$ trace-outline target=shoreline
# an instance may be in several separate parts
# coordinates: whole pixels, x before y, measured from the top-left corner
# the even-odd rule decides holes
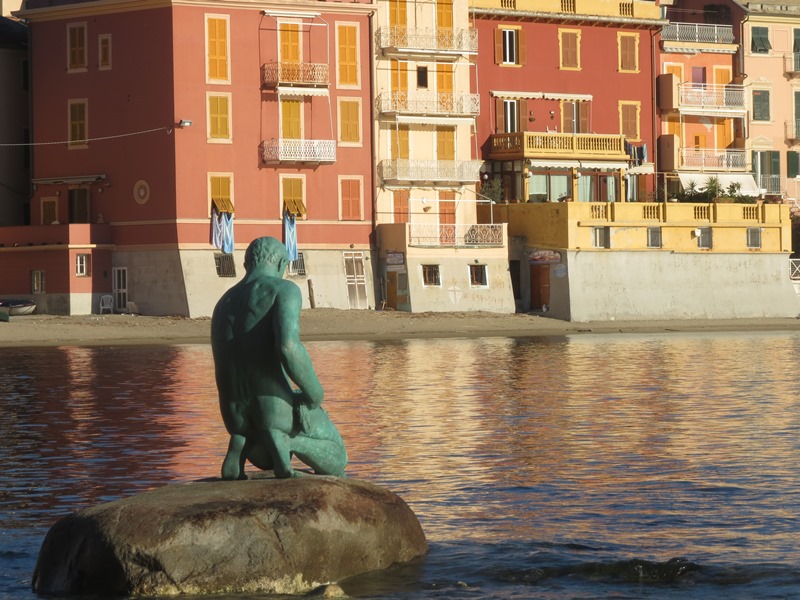
[[[570,322],[532,314],[506,314],[482,312],[417,313],[365,310],[320,309],[303,309],[300,319],[301,338],[305,341],[343,341],[356,340],[375,341],[432,338],[527,337],[558,337],[572,335],[615,333],[634,334],[639,333],[800,331],[800,318],[764,318]],[[102,315],[66,316],[33,314],[11,317],[8,323],[0,322],[0,347],[121,345],[128,344],[153,345],[210,343],[210,318],[159,317],[127,315]]]

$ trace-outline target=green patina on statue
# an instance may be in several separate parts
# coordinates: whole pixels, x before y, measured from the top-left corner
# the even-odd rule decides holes
[[[282,278],[289,261],[285,246],[273,237],[261,237],[250,243],[245,255],[246,276],[222,296],[214,309],[211,325],[211,338],[221,413],[230,438],[228,450],[222,466],[222,479],[246,479],[244,467],[247,460],[260,469],[274,471],[277,478],[298,476],[290,463],[292,454],[319,474],[342,476],[348,459],[341,436],[321,405],[324,393],[309,356],[299,337],[299,319],[302,302],[300,289],[294,283]],[[293,390],[292,381],[299,389]]]

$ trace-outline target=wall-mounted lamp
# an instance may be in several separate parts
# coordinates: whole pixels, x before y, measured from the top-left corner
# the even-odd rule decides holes
[[[482,176],[481,176],[484,181],[487,181],[489,178],[489,174],[487,173],[483,173]]]
[[[431,206],[428,205],[423,207],[423,212],[429,212],[431,210]]]
[[[178,126],[182,128],[192,126],[192,121],[190,120],[181,119],[178,123]]]
[[[701,233],[701,229],[697,228],[695,229],[694,229],[692,233],[693,233],[694,237],[700,237]]]
[[[474,262],[475,264],[479,264],[479,259],[475,259]]]

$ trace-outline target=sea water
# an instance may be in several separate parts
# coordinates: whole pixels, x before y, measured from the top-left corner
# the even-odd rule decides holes
[[[800,353],[800,335],[793,333],[677,334],[583,335],[557,338],[416,340],[389,342],[314,342],[307,345],[326,392],[325,405],[344,436],[350,458],[347,475],[385,485],[405,499],[419,518],[430,544],[430,555],[412,564],[341,583],[353,597],[397,599],[632,598],[800,598],[800,382],[794,360]],[[42,539],[55,520],[77,509],[163,485],[218,475],[227,440],[218,412],[210,347],[203,345],[0,349],[0,598],[34,600],[30,580]]]

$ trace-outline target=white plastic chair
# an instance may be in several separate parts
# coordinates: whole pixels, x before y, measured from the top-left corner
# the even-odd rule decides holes
[[[99,311],[102,315],[106,309],[111,315],[113,312],[113,297],[110,295],[103,295],[100,299],[100,309]]]

